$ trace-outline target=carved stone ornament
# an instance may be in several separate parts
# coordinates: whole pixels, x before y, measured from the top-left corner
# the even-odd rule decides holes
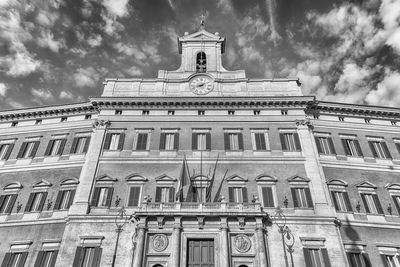
[[[314,128],[313,127],[313,125],[310,119],[306,118],[308,119],[302,120],[296,120],[296,125],[299,127],[306,127],[310,129]]]
[[[111,125],[110,121],[106,120],[108,121],[102,120],[96,120],[93,124],[93,128],[99,129],[100,128],[106,128]]]
[[[204,216],[197,216],[198,224],[199,229],[203,229],[204,227]]]
[[[160,252],[164,251],[167,248],[168,244],[168,239],[166,235],[162,234],[157,234],[153,236],[152,241],[152,247],[155,251]]]
[[[241,229],[245,228],[245,217],[238,217],[239,227]]]
[[[238,234],[240,235],[235,236],[234,241],[234,245],[237,251],[241,253],[245,253],[250,250],[251,246],[251,241],[249,237],[247,235],[243,234]]]
[[[158,226],[160,229],[163,228],[164,222],[164,216],[157,216],[157,222]]]

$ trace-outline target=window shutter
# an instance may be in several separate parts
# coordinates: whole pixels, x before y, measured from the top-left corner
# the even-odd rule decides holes
[[[243,135],[242,133],[238,133],[238,142],[239,150],[243,150]]]
[[[378,212],[378,214],[384,214],[384,212],[381,205],[379,200],[378,195],[374,194],[373,195],[373,199]]]
[[[396,207],[398,213],[400,216],[400,207],[398,202],[396,198],[396,196],[392,196],[392,199]]]
[[[293,201],[293,205],[295,208],[298,207],[298,201],[297,197],[296,188],[291,188],[291,190]]]
[[[107,207],[111,207],[112,198],[114,189],[113,187],[109,187],[107,191],[106,205]]]
[[[245,187],[243,187],[242,190],[243,203],[248,203],[248,197],[247,188]]]
[[[363,258],[365,263],[365,267],[372,267],[371,264],[369,257],[370,256],[366,253],[362,253]]]
[[[130,190],[128,205],[129,206],[134,206],[134,207],[138,206],[140,190],[140,187],[131,187]]]
[[[99,187],[95,187],[93,193],[93,195],[91,201],[91,206],[93,206],[94,207],[98,205],[100,190],[100,188]]]
[[[54,267],[55,265],[58,253],[58,250],[57,250],[53,251],[53,252],[51,260],[50,265],[49,267]]]
[[[283,151],[287,151],[287,145],[285,141],[285,137],[283,133],[278,134],[280,135],[280,139],[282,150]]]
[[[358,154],[357,156],[363,157],[363,154],[361,148],[359,144],[359,141],[358,140],[354,140],[356,151],[357,149],[357,154]]]
[[[206,150],[211,150],[211,133],[206,133]]]
[[[8,160],[11,154],[14,147],[14,144],[9,144],[8,147],[7,152],[5,154],[3,159],[6,160]]]
[[[386,255],[382,254],[380,254],[381,256],[382,261],[384,265],[384,267],[391,267],[388,263],[386,259]]]
[[[161,133],[160,136],[160,141],[159,150],[165,150],[166,137],[166,133]]]
[[[224,142],[225,150],[230,150],[230,146],[229,133],[225,132],[224,135]]]
[[[66,142],[66,139],[62,139],[58,150],[57,153],[58,155],[62,155],[63,153]]]
[[[40,251],[39,250],[38,255],[35,262],[34,267],[41,267],[42,265],[43,258],[45,253],[45,251]]]
[[[374,158],[378,158],[378,155],[376,150],[373,145],[373,142],[372,141],[368,141],[369,146],[371,151]]]
[[[352,207],[348,194],[348,192],[343,192],[344,196],[344,198],[347,210],[348,211],[352,212],[353,210],[352,211]]]
[[[157,202],[157,203],[161,202],[161,192],[162,188],[160,187],[156,187],[156,191],[155,202]]]
[[[397,143],[396,141],[395,145],[398,152],[399,154],[400,152],[400,143]]]
[[[313,267],[312,260],[311,262],[311,257],[309,249],[305,248],[303,248],[303,250],[305,261],[307,267]]]
[[[169,190],[169,202],[172,203],[174,202],[175,196],[175,189],[174,187],[170,187]]]
[[[336,152],[333,141],[331,137],[328,137],[327,139],[329,146],[331,154],[336,154]]]
[[[111,138],[111,133],[107,133],[105,139],[104,145],[104,149],[107,150],[110,148]]]
[[[67,209],[68,207],[68,210],[73,203],[76,190],[71,190],[70,196],[69,197]]]
[[[235,202],[234,195],[234,189],[233,187],[229,187],[228,189],[229,201],[229,202],[233,203],[231,202]]]
[[[78,137],[75,137],[73,140],[70,151],[70,154],[75,154],[76,152],[78,140]]]
[[[314,139],[315,137],[315,141],[318,153],[321,154],[323,153],[320,142],[320,138],[315,136]]]
[[[23,155],[27,146],[27,143],[29,142],[23,142],[17,156],[17,159],[22,158]]]
[[[174,150],[179,150],[179,133],[175,133],[174,136]]]
[[[40,203],[38,209],[40,211],[42,211],[48,194],[48,192],[42,192],[41,195]]]
[[[32,204],[35,193],[31,193],[28,199],[28,201],[25,207],[25,212],[29,212],[31,209]]]
[[[267,149],[266,144],[266,133],[261,133],[259,134],[260,138],[259,136],[260,140],[260,148],[261,150],[265,150]]]
[[[381,145],[382,143],[382,147],[384,151],[385,155],[386,158],[388,159],[392,159],[391,155],[386,144],[386,142],[382,142]]]
[[[29,156],[30,157],[32,158],[35,157],[37,151],[40,143],[40,141],[35,141],[34,144],[33,148]]]
[[[90,144],[91,136],[87,136],[85,139],[85,144],[82,152],[85,153],[87,152]]]
[[[11,214],[17,198],[17,194],[13,194],[11,197],[9,204],[7,208],[7,210],[5,210],[6,215],[7,214]]]
[[[274,207],[274,205],[272,189],[271,187],[263,187],[262,189],[263,199],[264,207]]]
[[[61,199],[65,191],[59,191],[56,198],[55,204],[53,209],[55,210],[59,210],[60,209]]]
[[[346,140],[348,139],[341,139],[344,150],[346,156],[351,156],[351,154],[348,146]]]
[[[28,254],[28,252],[22,252],[21,255],[20,260],[18,266],[19,267],[24,267]]]
[[[333,191],[331,191],[332,200],[334,204],[334,206],[337,212],[338,210],[339,212],[339,209],[335,194],[335,192]]]
[[[3,213],[5,207],[2,206],[5,204],[4,201],[6,195],[0,195],[0,213]]]
[[[120,150],[123,150],[124,143],[125,137],[125,133],[120,133],[119,137],[118,148],[116,149]]]
[[[365,196],[364,194],[360,194],[361,196],[361,198],[365,208],[365,211],[366,213],[370,213],[370,209],[369,208],[366,201]]]
[[[9,261],[10,261],[12,257],[12,253],[6,253],[2,263],[1,267],[5,267],[9,266]]]
[[[45,151],[45,155],[44,153],[45,156],[49,156],[52,148],[54,144],[55,140],[50,140],[47,147]]]
[[[313,208],[313,203],[311,195],[310,190],[309,188],[305,188],[305,193],[307,200],[307,205],[309,208]]]
[[[192,133],[192,150],[197,150],[198,147],[197,142],[198,141],[197,138],[197,133]]]
[[[331,264],[329,258],[328,253],[326,248],[322,248],[320,249],[321,251],[324,263],[324,267],[331,267]]]
[[[82,266],[83,261],[84,257],[84,248],[80,246],[78,246],[76,250],[75,256],[74,258],[73,267],[78,267]]]
[[[97,246],[94,250],[93,265],[91,266],[95,267],[99,267],[100,265],[101,256],[102,252],[102,248],[98,247]]]
[[[301,147],[299,138],[298,133],[294,133],[293,135],[296,148],[296,151],[300,151],[302,150]]]

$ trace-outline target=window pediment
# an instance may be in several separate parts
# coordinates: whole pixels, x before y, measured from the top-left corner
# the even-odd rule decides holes
[[[327,182],[327,185],[332,186],[340,186],[347,187],[348,185],[348,183],[340,179],[331,178],[333,179],[329,179]]]
[[[155,178],[156,182],[175,182],[178,180],[176,179],[171,177],[165,174],[163,174]]]
[[[113,183],[118,181],[118,179],[110,177],[110,176],[107,175],[103,175],[99,177],[96,180],[96,182],[111,182]]]
[[[50,187],[53,185],[50,182],[44,179],[39,182],[33,185],[34,188],[41,188]]]
[[[244,183],[248,181],[248,179],[246,179],[238,175],[233,175],[229,177],[225,180],[229,183],[233,183],[237,182],[240,183]]]
[[[393,190],[400,191],[400,183],[390,183],[388,184],[384,187],[388,190]]]
[[[128,182],[144,182],[148,181],[148,179],[140,175],[136,174],[131,174],[129,175],[124,179]]]
[[[262,174],[260,175],[255,178],[256,182],[271,182],[275,183],[279,180],[277,178],[270,175]]]
[[[367,181],[363,181],[357,184],[356,185],[357,188],[371,188],[376,189],[377,187],[376,185],[370,182]]]
[[[295,176],[290,177],[286,180],[290,183],[306,183],[310,182],[310,179],[302,177],[302,176],[295,175]]]
[[[63,180],[60,184],[62,186],[66,186],[75,185],[79,184],[79,180],[76,178],[67,178]]]
[[[11,183],[3,187],[4,192],[5,191],[10,190],[15,190],[22,189],[23,187],[21,183],[19,182],[14,182],[12,183]]]

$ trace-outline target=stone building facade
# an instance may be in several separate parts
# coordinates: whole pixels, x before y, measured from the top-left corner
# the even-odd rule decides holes
[[[335,266],[400,266],[400,218],[400,132],[398,124],[400,109],[325,102],[303,95],[298,79],[247,79],[244,71],[230,71],[223,68],[220,55],[225,51],[225,39],[217,33],[211,34],[202,28],[197,32],[178,38],[178,48],[183,63],[177,71],[160,70],[156,79],[105,79],[102,95],[83,103],[4,111],[0,112],[0,258],[2,266],[67,266],[82,267],[115,266],[153,267],[200,266],[231,267],[270,266],[324,267]]]

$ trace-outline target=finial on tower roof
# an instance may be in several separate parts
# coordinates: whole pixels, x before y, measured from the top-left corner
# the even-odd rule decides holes
[[[200,30],[204,30],[205,28],[205,23],[206,15],[205,14],[201,14],[200,18],[201,18],[200,26]]]

